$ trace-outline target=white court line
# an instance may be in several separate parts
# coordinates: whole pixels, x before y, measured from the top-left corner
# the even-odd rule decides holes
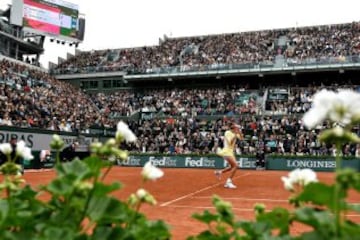
[[[208,207],[200,206],[182,205],[171,205],[172,208],[180,208],[197,209],[214,209],[216,208],[212,206]],[[232,207],[231,209],[233,210],[245,212],[245,211],[249,211],[253,212],[256,210],[253,208],[240,208]],[[350,217],[360,217],[360,214],[345,214],[345,216]],[[266,209],[266,213],[267,212],[271,211],[271,209]]]
[[[29,172],[27,173],[32,172],[30,173],[39,172],[45,172],[54,171],[54,169],[51,169],[45,168],[43,169],[25,169],[24,171],[25,173]]]
[[[227,197],[222,197],[223,200],[235,200],[252,201],[256,201],[273,202],[287,202],[288,204],[289,200],[279,199],[265,199],[265,198],[263,199],[259,198],[261,199],[251,198],[239,198],[231,197],[225,198]],[[192,198],[205,199],[210,199],[213,197],[211,196],[197,196],[199,197],[194,197]]]
[[[289,203],[289,200],[279,199],[272,199],[262,198],[264,199],[258,198],[260,199],[252,198],[245,198],[227,197],[221,197],[221,199],[226,200],[236,200],[251,201],[255,201],[272,202],[284,202]],[[192,198],[205,199],[212,199],[212,196],[196,196]],[[352,204],[356,204],[359,202],[354,202],[350,201],[348,203]]]
[[[211,185],[207,187],[201,189],[186,195],[180,197],[169,201],[161,204],[160,207],[168,206],[169,205],[173,203],[189,197],[201,192],[202,192],[215,187],[218,186],[224,183],[218,183]],[[235,177],[234,179],[235,179],[249,175],[250,175],[250,173],[246,173],[246,174],[239,176]]]
[[[209,207],[197,206],[181,205],[171,205],[171,207],[176,208],[181,208],[198,209],[215,209],[215,207]],[[254,209],[248,208],[236,208],[232,207],[231,209],[239,211],[254,211]]]

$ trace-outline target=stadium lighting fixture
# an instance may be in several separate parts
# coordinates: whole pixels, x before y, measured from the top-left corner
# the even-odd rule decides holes
[[[171,82],[174,80],[172,78],[168,78],[168,81]]]
[[[261,73],[260,72],[258,76],[261,78],[265,76]]]
[[[344,73],[344,69],[339,69],[339,73],[342,74]]]
[[[291,72],[292,77],[293,76],[296,76],[296,72]]]

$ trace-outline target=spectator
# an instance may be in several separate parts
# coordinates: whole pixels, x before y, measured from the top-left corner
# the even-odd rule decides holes
[[[266,162],[265,151],[264,147],[260,147],[256,153],[255,157],[256,161],[256,169],[259,170],[265,170]]]
[[[76,157],[76,150],[79,145],[79,143],[77,142],[73,142],[62,150],[60,154],[60,161],[66,162],[71,161]]]

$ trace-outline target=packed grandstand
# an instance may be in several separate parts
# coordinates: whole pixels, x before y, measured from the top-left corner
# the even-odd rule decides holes
[[[359,91],[360,22],[342,24],[213,35],[162,39],[157,46],[144,46],[136,48],[102,50],[82,52],[60,63],[48,73],[7,58],[0,61],[0,125],[21,128],[31,128],[82,134],[90,133],[92,129],[114,129],[120,119],[126,121],[138,137],[138,143],[126,146],[130,151],[148,153],[185,154],[199,154],[214,153],[221,144],[227,121],[234,120],[241,125],[245,138],[237,147],[237,154],[255,155],[257,149],[265,147],[268,153],[296,155],[334,155],[335,150],[334,146],[320,143],[317,137],[318,131],[330,127],[328,122],[311,131],[304,127],[301,120],[303,113],[310,108],[313,94],[323,88],[349,88]],[[83,88],[89,80],[101,82],[96,73],[120,72],[118,76],[125,85],[98,90],[97,85],[92,89]],[[343,148],[343,156],[360,156],[360,145],[346,144]],[[159,74],[156,79],[141,79],[124,81],[128,76],[137,75],[145,76]],[[201,73],[209,71],[218,71],[215,75],[190,76],[182,77],[183,72]],[[222,72],[218,70],[235,70],[239,72]],[[70,84],[74,80],[82,83],[77,85]],[[269,73],[261,69],[276,69]],[[359,127],[352,130],[359,135]],[[60,77],[66,75],[67,82]]]

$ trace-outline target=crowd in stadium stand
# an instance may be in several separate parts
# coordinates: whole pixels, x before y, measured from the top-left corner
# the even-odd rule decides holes
[[[3,59],[0,63],[0,125],[23,127],[36,127],[49,130],[73,132],[81,132],[89,128],[89,122],[100,125],[106,123],[94,105],[89,100],[88,96],[71,85],[57,80],[44,72],[27,68],[23,65],[14,63]]]
[[[222,144],[221,137],[230,118],[242,126],[245,137],[236,150],[238,154],[255,154],[258,149],[266,148],[267,153],[302,155],[334,155],[335,147],[318,142],[317,135],[322,129],[330,127],[329,122],[312,131],[305,130],[301,121],[302,114],[310,108],[313,94],[322,86],[296,87],[288,88],[289,93],[287,99],[267,101],[265,93],[266,89],[249,89],[245,86],[237,86],[233,88],[160,89],[135,92],[128,90],[110,93],[100,93],[88,95],[69,84],[57,80],[46,73],[26,68],[22,65],[3,60],[0,64],[0,125],[86,133],[92,127],[114,128],[121,117],[130,117],[137,113],[149,113],[151,116],[127,121],[130,127],[138,137],[137,144],[124,146],[134,152],[179,154],[184,153],[214,153]],[[245,63],[254,63],[266,61],[272,62],[276,54],[281,54],[287,58],[287,64],[302,61],[320,60],[324,57],[354,56],[358,54],[359,36],[358,23],[331,26],[242,33],[236,34],[177,39],[167,39],[158,46],[122,50],[86,52],[60,65],[63,69],[74,70],[74,68],[108,66],[117,67],[126,65],[141,72],[158,67],[179,66],[179,54],[182,66]],[[359,145],[344,145],[343,156],[359,156],[360,149]],[[273,43],[283,35],[292,41],[286,43],[286,47],[280,48]],[[360,135],[360,130],[356,128],[354,132]]]
[[[247,92],[241,88],[231,89],[207,88],[205,89],[176,89],[168,90],[164,89],[156,90],[149,90],[144,93],[137,93],[126,91],[104,94],[106,93],[97,93],[92,95],[92,100],[103,113],[107,115],[110,114],[120,116],[129,116],[138,111],[174,116],[180,116],[184,117],[206,115],[233,115],[259,113],[256,100],[259,96],[258,91]]]
[[[272,65],[277,62],[284,66],[300,64],[307,64],[351,61],[358,62],[360,49],[360,22],[353,22],[344,24],[317,26],[259,31],[191,37],[175,38],[166,38],[161,40],[158,45],[124,49],[118,49],[84,52],[59,64],[53,71],[57,73],[81,73],[95,71],[117,71],[122,70],[131,73],[147,73],[169,71],[174,67],[179,67],[178,71],[217,69],[231,66],[232,68],[241,67],[258,67]]]

